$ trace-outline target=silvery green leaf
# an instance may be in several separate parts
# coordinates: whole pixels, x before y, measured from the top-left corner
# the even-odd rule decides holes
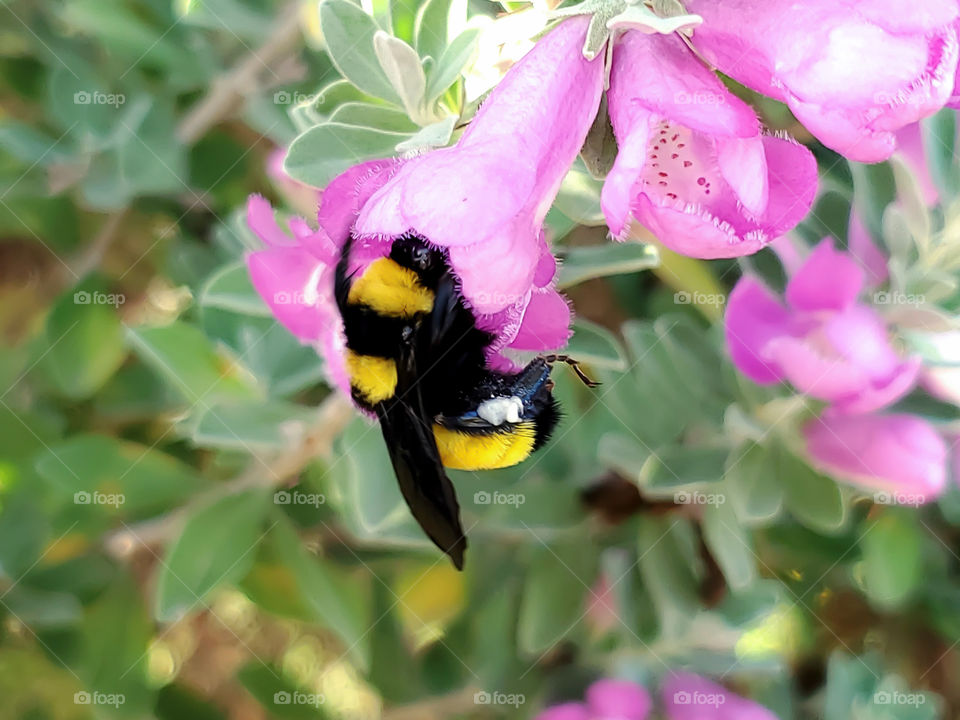
[[[955,110],[945,109],[938,113],[921,121],[923,143],[928,167],[940,194],[942,203],[956,196],[960,182],[960,170],[956,158],[956,144],[957,124]]]
[[[324,0],[320,6],[320,24],[331,60],[339,72],[355,86],[364,92],[399,104],[400,98],[382,68],[374,47],[374,37],[379,30],[374,20],[359,7],[348,0]]]
[[[750,537],[738,520],[730,498],[730,493],[721,488],[721,491],[715,494],[714,502],[706,504],[703,508],[702,525],[704,541],[719,565],[731,589],[741,590],[751,585],[756,578],[756,568],[757,560],[753,550]]]
[[[291,143],[284,165],[285,172],[295,179],[318,188],[325,187],[334,177],[355,164],[370,159],[394,156],[396,144],[406,138],[403,134],[331,122],[327,122],[310,128],[299,136]]]
[[[403,41],[382,31],[377,31],[374,36],[374,48],[380,65],[400,99],[404,108],[411,119],[421,125],[426,87],[426,80],[419,56],[415,50]]]
[[[347,102],[337,107],[328,118],[329,121],[348,125],[373,128],[384,131],[402,133],[411,133],[416,132],[418,128],[403,111],[389,106],[372,104],[363,102]]]
[[[581,164],[577,163],[565,177],[562,183],[557,197],[554,203],[554,207],[577,224],[595,226],[605,225],[605,221],[600,204],[600,192],[602,184],[591,176],[585,170]]]
[[[454,83],[465,66],[469,63],[475,52],[478,39],[481,32],[479,28],[468,28],[458,35],[444,50],[429,73],[429,79],[426,94],[426,99],[428,103],[432,102]]]
[[[607,30],[637,30],[645,34],[671,34],[675,32],[687,32],[703,23],[701,15],[687,14],[669,17],[660,17],[642,3],[627,5],[625,10],[606,21]]]
[[[449,142],[457,117],[449,116],[444,119],[426,126],[410,138],[397,144],[395,150],[399,153],[446,146]]]
[[[421,5],[417,14],[414,29],[415,47],[420,56],[439,58],[452,38],[461,30],[466,21],[467,13],[467,0],[427,0]]]
[[[562,289],[573,286],[590,279],[637,272],[655,267],[659,264],[659,256],[654,246],[628,242],[626,243],[605,243],[601,245],[571,248],[566,253],[559,271],[557,286]]]
[[[567,347],[567,351],[585,364],[600,367],[621,370],[626,369],[626,357],[622,347],[616,337],[608,329],[578,317],[573,324],[574,334],[571,338]]]
[[[919,184],[918,178],[900,158],[895,155],[890,159],[897,191],[898,203],[902,210],[911,234],[917,241],[921,248],[925,248],[929,245],[930,225],[930,217]]]

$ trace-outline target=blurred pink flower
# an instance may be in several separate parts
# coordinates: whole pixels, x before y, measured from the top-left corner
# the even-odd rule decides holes
[[[311,216],[316,212],[322,193],[320,189],[314,187],[293,179],[285,171],[283,165],[287,150],[283,148],[275,148],[269,155],[267,163],[267,174],[289,207],[305,215]]]
[[[669,720],[778,720],[773,712],[754,702],[729,691],[725,688],[698,675],[679,672],[665,678],[661,687],[661,694]]]
[[[251,197],[248,223],[269,247],[248,257],[252,282],[282,324],[304,342],[315,343],[323,350],[333,377],[343,388],[342,325],[332,300],[332,272],[345,241],[353,237],[351,270],[358,270],[388,253],[395,239],[414,234],[448,251],[449,262],[460,283],[463,298],[475,314],[478,326],[497,336],[490,350],[492,363],[505,363],[498,353],[504,346],[527,351],[560,348],[569,337],[570,309],[553,284],[557,263],[546,245],[542,224],[563,178],[580,149],[598,107],[604,81],[602,60],[588,62],[581,53],[588,20],[576,18],[561,23],[509,70],[455,146],[410,158],[373,161],[357,165],[336,178],[324,191],[318,214],[319,229],[312,233],[302,220],[291,221],[292,240],[278,229],[264,200]]]
[[[946,482],[947,446],[932,424],[917,416],[905,414],[844,415],[828,411],[803,427],[807,448],[816,466],[825,472],[859,486],[891,492],[891,501],[912,504],[918,504],[934,500],[944,491]]]
[[[620,149],[602,190],[602,206],[610,229],[616,236],[625,232],[632,216],[669,248],[685,255],[703,258],[734,257],[753,253],[798,223],[808,212],[817,190],[817,165],[810,151],[791,140],[763,134],[754,110],[727,90],[721,81],[696,57],[677,35],[647,35],[637,31],[626,31],[614,47],[608,100],[611,121]]]
[[[864,271],[851,257],[834,249],[832,239],[824,239],[811,253],[787,284],[785,305],[756,279],[746,276],[739,281],[730,296],[725,317],[727,345],[738,369],[757,383],[768,385],[787,380],[800,392],[828,402],[839,412],[862,413],[888,406],[909,392],[915,384],[920,366],[920,358],[901,359],[891,346],[884,321],[872,307],[856,302],[864,282]]]
[[[645,720],[651,710],[651,698],[644,687],[630,681],[607,679],[595,681],[587,690],[585,702],[581,703],[574,702],[558,705],[547,709],[536,716],[535,720]]]
[[[694,43],[698,51],[722,72],[753,89],[786,103],[800,122],[829,147],[855,161],[874,162],[886,159],[895,150],[895,131],[936,112],[950,99],[958,64],[957,0],[927,0],[909,5],[895,0],[735,0],[686,0],[687,11],[701,15],[704,23],[696,29]]]

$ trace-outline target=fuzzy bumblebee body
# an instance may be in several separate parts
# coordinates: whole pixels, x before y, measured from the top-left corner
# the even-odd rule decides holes
[[[347,242],[335,274],[335,296],[343,321],[347,347],[346,363],[354,402],[378,418],[401,490],[415,518],[431,539],[462,569],[466,540],[461,526],[456,495],[444,469],[481,470],[508,467],[522,461],[546,442],[559,420],[558,406],[551,393],[550,366],[542,357],[535,360],[517,374],[503,373],[486,368],[486,350],[495,338],[477,327],[473,315],[464,305],[443,252],[412,236],[396,240],[389,256],[371,262],[362,273],[352,278],[348,272],[351,243]]]

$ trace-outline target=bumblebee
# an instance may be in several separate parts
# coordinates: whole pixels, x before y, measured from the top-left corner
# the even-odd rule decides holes
[[[519,463],[547,442],[560,419],[559,405],[552,395],[551,364],[560,360],[572,364],[583,381],[592,384],[568,356],[554,355],[536,358],[517,373],[505,373],[487,368],[485,352],[495,337],[477,326],[473,315],[460,298],[445,252],[412,235],[395,240],[389,255],[373,261],[358,277],[348,273],[352,240],[346,243],[336,269],[334,295],[343,320],[347,348],[346,361],[353,401],[378,419],[403,497],[426,535],[462,570],[467,543],[460,520],[456,493],[444,469],[482,470],[506,467]]]

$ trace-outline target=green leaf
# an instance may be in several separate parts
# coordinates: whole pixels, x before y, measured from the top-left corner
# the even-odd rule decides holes
[[[159,194],[183,192],[190,190],[189,179],[188,157],[185,145],[175,136],[176,120],[173,103],[152,98],[140,97],[128,112],[136,117],[135,121],[123,124],[123,136],[117,147],[120,179],[131,194]]]
[[[418,122],[422,115],[426,85],[426,78],[417,52],[403,41],[382,31],[377,31],[374,36],[374,48],[380,65],[394,89],[399,96],[403,107],[411,118]]]
[[[448,145],[457,117],[449,116],[444,119],[426,126],[414,135],[395,146],[398,152],[422,151]]]
[[[271,311],[253,287],[245,262],[238,262],[226,265],[211,275],[200,289],[197,300],[201,306],[218,308],[242,314],[261,317],[272,317]]]
[[[889,164],[884,163],[869,165],[854,162],[849,165],[854,178],[855,194],[855,207],[873,237],[881,237],[884,212],[889,204],[896,198],[896,189],[893,174]]]
[[[403,134],[331,122],[311,127],[296,138],[290,146],[285,162],[284,169],[292,178],[316,187],[325,187],[333,178],[353,165],[366,160],[394,156],[396,145],[410,136]]]
[[[732,506],[741,520],[747,524],[760,523],[768,523],[779,515],[784,503],[784,486],[779,480],[777,474],[776,455],[760,445],[751,443],[743,447],[738,447],[732,452],[727,460],[726,478]]]
[[[153,632],[153,626],[143,605],[141,594],[131,578],[121,574],[88,611],[82,626],[82,670],[86,686],[107,695],[123,695],[123,712],[136,716],[146,716],[148,707],[152,704],[154,692],[147,687],[147,660],[149,645]]]
[[[328,716],[323,709],[325,698],[322,694],[305,692],[284,676],[282,671],[278,668],[266,665],[259,661],[255,661],[241,669],[237,677],[243,687],[269,711],[269,717],[284,720],[323,720]]]
[[[262,401],[220,404],[202,410],[192,430],[192,440],[200,447],[225,448],[251,452],[263,450],[277,450],[294,447],[302,440],[316,418],[316,413],[308,408],[280,401],[260,402]]]
[[[5,120],[0,123],[0,147],[21,161],[31,165],[35,163],[44,166],[64,160],[66,156],[62,147],[58,147],[57,140],[28,125],[10,120]]]
[[[374,37],[378,30],[377,23],[358,6],[346,0],[325,0],[320,6],[320,24],[330,57],[339,72],[354,85],[364,92],[400,105],[400,99],[380,65],[374,47]]]
[[[568,543],[548,547],[536,542],[524,586],[517,623],[517,642],[520,650],[526,653],[539,654],[560,642],[569,639],[583,618],[585,598],[596,574],[596,549],[586,542]]]
[[[726,448],[716,448],[697,446],[676,445],[658,448],[654,454],[647,475],[645,485],[652,489],[663,489],[672,490],[681,486],[718,483],[723,477],[723,467],[730,450]],[[697,501],[689,492],[678,492],[674,494],[680,496],[677,502]],[[710,488],[710,497],[721,493],[721,489]]]
[[[813,530],[830,534],[835,533],[842,527],[846,519],[846,509],[840,487],[833,480],[810,467],[784,448],[780,448],[777,454],[777,477],[784,485],[786,506],[801,523]]]
[[[578,284],[590,279],[637,272],[655,267],[659,264],[659,255],[653,246],[627,242],[628,243],[605,243],[601,245],[571,248],[565,252],[559,271],[557,282],[559,288],[564,289]]]
[[[337,507],[344,522],[352,534],[361,539],[432,550],[433,546],[413,519],[401,495],[381,434],[378,429],[359,419],[350,424],[339,439],[337,459],[330,466],[337,468],[337,473],[329,472],[325,479],[332,485],[331,500]]]
[[[48,318],[45,332],[48,351],[42,359],[59,391],[70,398],[86,398],[101,388],[121,365],[126,355],[123,339],[123,329],[117,313],[117,306],[125,301],[122,295],[104,292],[97,282],[89,281],[66,293],[57,300]]]
[[[454,31],[465,22],[467,13],[467,2],[463,0],[427,0],[420,7],[416,17],[414,29],[414,45],[420,57],[431,57],[435,60],[439,58],[447,47]]]
[[[125,516],[141,516],[165,510],[207,486],[207,482],[190,467],[158,450],[139,444],[102,435],[78,434],[63,442],[52,445],[37,457],[36,471],[62,497],[76,504],[121,513]],[[115,504],[99,496],[115,496]]]
[[[576,224],[581,225],[603,225],[605,221],[600,204],[600,192],[602,183],[593,178],[579,162],[565,176],[554,204],[553,209],[562,213]]]
[[[889,508],[863,532],[859,543],[862,554],[862,577],[865,590],[872,603],[883,610],[891,611],[903,606],[917,590],[923,577],[922,536],[915,512],[896,508]],[[864,522],[871,523],[869,518]]]
[[[259,398],[263,396],[263,391],[249,372],[239,361],[223,348],[215,348],[199,329],[179,320],[169,325],[160,327],[129,329],[127,335],[134,350],[146,364],[163,377],[190,403],[208,406],[220,401]]]
[[[0,575],[12,579],[19,578],[32,567],[40,557],[49,536],[49,522],[31,495],[22,491],[14,494],[0,496]]]
[[[698,593],[699,582],[691,562],[689,543],[684,536],[690,529],[680,520],[647,516],[640,526],[638,541],[639,565],[644,584],[652,599],[659,618],[661,635],[666,638],[675,638],[683,635],[700,608]]]
[[[162,622],[173,622],[192,610],[202,606],[208,595],[218,586],[232,583],[245,576],[253,565],[258,544],[263,535],[262,523],[270,504],[268,490],[253,489],[226,496],[196,511],[187,519],[180,535],[168,551],[159,573],[156,594],[156,617]]]
[[[621,370],[626,368],[626,357],[621,345],[614,335],[604,327],[578,317],[573,324],[574,333],[569,342],[565,352],[587,365]]]
[[[944,109],[936,114],[921,121],[923,144],[927,165],[940,194],[941,203],[956,196],[960,187],[960,170],[956,157],[957,127],[956,112],[951,109]]]
[[[750,537],[739,523],[728,493],[722,492],[717,496],[724,498],[723,502],[707,504],[703,509],[702,523],[705,543],[718,563],[730,587],[736,591],[742,590],[751,585],[756,579],[756,561]]]
[[[376,129],[381,131],[407,134],[416,132],[419,128],[410,119],[405,112],[383,105],[375,105],[363,102],[347,102],[338,106],[329,117],[328,120],[335,123]]]
[[[288,520],[282,517],[267,534],[260,548],[255,564],[240,586],[248,591],[253,590],[254,600],[269,592],[278,597],[286,614],[318,624],[329,629],[340,638],[347,652],[360,667],[365,669],[369,664],[370,637],[367,631],[370,625],[370,603],[363,586],[329,562],[308,552]]]
[[[476,46],[481,32],[479,28],[468,28],[459,34],[442,52],[429,74],[425,96],[428,103],[432,102],[442,95],[458,78],[466,65],[470,62],[476,50]]]

